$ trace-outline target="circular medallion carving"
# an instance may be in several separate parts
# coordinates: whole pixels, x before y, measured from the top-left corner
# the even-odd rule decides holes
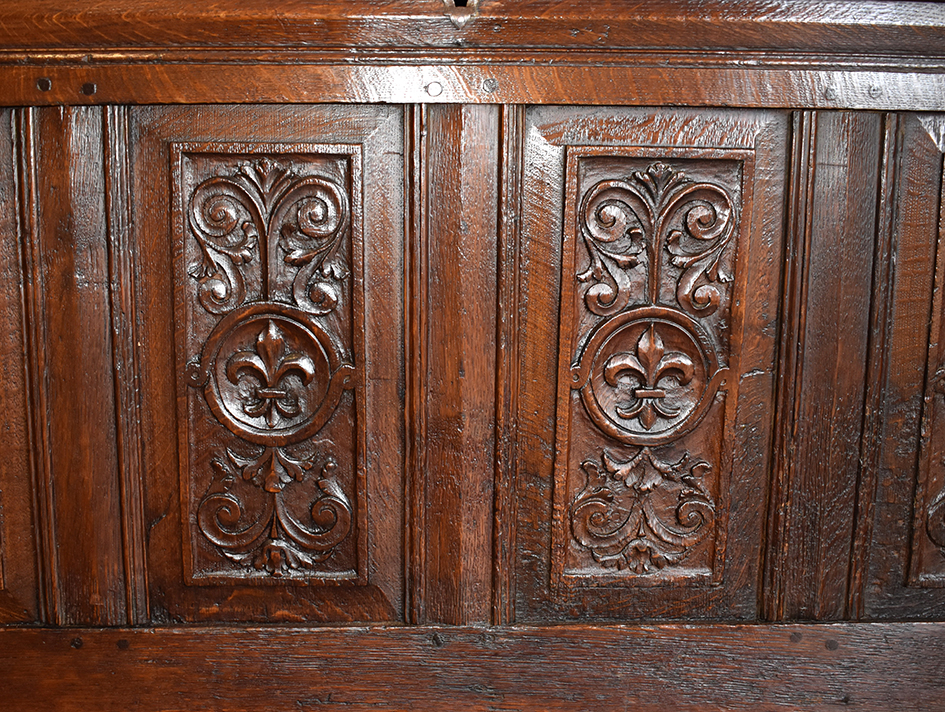
[[[302,311],[282,304],[258,303],[231,313],[218,324],[205,344],[200,362],[192,366],[188,375],[192,386],[203,386],[207,401],[214,415],[233,432],[249,441],[262,445],[273,446],[292,444],[313,435],[327,422],[336,408],[344,389],[352,387],[353,366],[343,363],[328,335]]]
[[[607,434],[624,442],[637,445],[661,444],[680,437],[694,427],[710,405],[728,369],[720,368],[715,351],[700,325],[686,314],[664,307],[642,307],[618,315],[601,324],[591,335],[577,365],[572,368],[572,389],[579,389],[584,406],[594,423]]]

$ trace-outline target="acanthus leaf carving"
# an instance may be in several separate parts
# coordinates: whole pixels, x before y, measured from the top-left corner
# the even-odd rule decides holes
[[[292,287],[293,298],[302,309],[314,314],[327,314],[337,306],[339,298],[338,284],[349,276],[349,267],[337,252],[339,242],[349,226],[350,216],[346,194],[340,185],[318,177],[307,177],[294,185],[274,214],[274,223],[280,225],[278,245],[285,253],[284,262],[298,268]]]
[[[190,267],[189,274],[201,284],[198,291],[200,304],[211,313],[222,314],[244,302],[246,293],[242,267],[252,262],[264,222],[255,201],[243,185],[228,178],[213,177],[200,184],[191,195],[188,214],[191,230],[201,248],[202,260]]]
[[[200,283],[200,303],[211,313],[222,314],[242,304],[247,297],[243,268],[254,261],[264,262],[256,252],[260,245],[278,244],[284,253],[283,261],[297,270],[293,283],[292,296],[300,308],[312,314],[327,314],[337,306],[340,296],[338,284],[348,276],[349,268],[337,249],[350,224],[350,210],[345,189],[335,181],[319,176],[301,176],[274,159],[263,157],[242,162],[235,174],[214,176],[203,181],[194,190],[189,201],[188,218],[191,229],[201,248],[203,260],[191,266],[188,273]],[[263,298],[269,298],[269,275],[263,274]],[[279,267],[269,265],[270,271]]]
[[[571,503],[571,529],[575,541],[591,553],[595,561],[606,568],[626,569],[637,575],[647,575],[681,562],[711,532],[715,518],[715,505],[704,483],[712,468],[704,461],[693,462],[688,452],[675,462],[661,460],[649,448],[643,447],[629,461],[619,461],[604,450],[600,464],[593,460],[585,460],[581,466],[587,478],[586,484]]]
[[[213,465],[225,482],[236,477],[236,469],[242,470],[242,477],[256,482],[267,491],[262,510],[247,518],[246,507],[239,497],[230,490],[213,492],[205,496],[198,507],[198,525],[205,536],[219,548],[227,558],[278,578],[295,570],[308,569],[330,557],[334,549],[350,531],[352,520],[352,508],[341,489],[331,477],[338,465],[330,459],[322,466],[321,475],[317,483],[321,496],[312,503],[310,510],[311,528],[296,518],[286,506],[283,480],[300,479],[312,468],[312,463],[295,460],[279,449],[267,448],[264,454],[252,461],[227,452],[227,458],[215,458]],[[287,464],[292,470],[292,477],[260,477],[259,473],[266,467],[262,462]]]

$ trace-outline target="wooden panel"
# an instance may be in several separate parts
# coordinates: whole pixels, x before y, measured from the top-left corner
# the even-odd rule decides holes
[[[403,619],[404,525],[403,464],[403,123],[399,110],[380,108],[341,109],[329,106],[316,109],[143,109],[132,112],[135,242],[141,256],[141,363],[145,413],[149,584],[153,620],[351,621]],[[172,417],[176,390],[177,420]]]
[[[945,286],[945,250],[941,246],[945,214],[941,191],[945,189],[945,184],[939,175],[937,192],[934,179],[925,191],[929,206],[923,216],[931,223],[938,212],[938,229],[934,230],[936,250],[934,286],[933,290],[922,419],[917,488],[913,520],[910,583],[921,586],[945,587],[945,425],[942,420],[945,403],[945,320],[943,290]],[[929,138],[936,141],[938,150],[932,156],[933,161],[941,164],[942,139],[945,135],[945,124],[939,116],[924,124]]]
[[[17,140],[21,137],[19,121],[14,122],[12,111],[0,111],[0,375],[3,385],[0,395],[0,431],[4,445],[4,455],[0,462],[0,622],[34,621],[38,619],[36,563],[36,542],[33,515],[32,463],[27,396],[27,354],[22,301],[24,284],[21,249],[27,245],[26,231],[19,229],[24,221],[19,212],[18,199],[16,174],[24,145],[14,146],[14,125],[17,129]]]
[[[514,3],[469,1],[465,22],[454,22],[456,8],[439,0],[388,0],[351,6],[324,0],[283,0],[277,13],[251,0],[222,0],[210,8],[178,0],[121,0],[104,5],[94,0],[35,0],[27,6],[7,1],[0,9],[0,46],[34,49],[108,47],[242,47],[253,41],[238,30],[253,26],[255,37],[264,37],[266,46],[335,47],[341,46],[422,48],[427,47],[500,47],[509,45],[636,49],[643,45],[698,50],[708,45],[722,48],[914,53],[924,55],[940,50],[945,11],[930,2],[845,1],[825,3],[814,0],[750,0],[734,5],[723,0],[651,0],[645,7],[629,6],[620,0],[601,0],[592,11],[562,0],[519,0]]]
[[[129,135],[129,113],[127,107],[107,107],[105,111],[106,204],[108,216],[110,296],[114,396],[118,415],[116,426],[117,463],[119,467],[127,617],[128,624],[142,623],[148,620],[147,587],[145,557],[145,529],[142,494],[143,482],[140,381],[138,358],[138,316],[135,277],[138,258],[131,232],[131,179]]]
[[[439,107],[428,107],[425,125],[425,179],[421,282],[425,291],[421,303],[423,409],[420,471],[425,475],[424,560],[425,588],[422,621],[458,624],[485,623],[491,620],[492,488],[495,415],[495,331],[498,150],[498,110],[494,107]]]
[[[786,123],[784,115],[537,108],[528,114],[524,160],[519,425],[517,618],[756,617],[764,501],[768,484],[777,292]]]
[[[900,211],[908,222],[900,238],[905,248],[914,243],[935,251],[934,285],[931,294],[931,313],[928,329],[927,361],[924,365],[925,378],[918,458],[917,482],[911,539],[909,582],[912,586],[945,588],[945,446],[943,423],[943,378],[945,374],[945,326],[942,291],[945,284],[945,251],[941,246],[945,214],[942,192],[945,188],[942,173],[945,148],[945,121],[939,116],[916,119],[909,116],[905,127],[915,136],[904,158],[913,171],[902,177],[903,183],[917,193],[919,188],[912,183],[921,176],[928,182],[921,185],[924,201],[921,205],[909,200],[910,194],[905,195]],[[927,597],[939,612],[945,600],[945,591],[938,590]],[[928,290],[928,269],[917,279],[913,277],[913,294],[923,287]],[[906,273],[904,281],[913,275]]]
[[[177,144],[173,145],[178,336],[177,362],[181,451],[188,453],[181,463],[185,577],[189,583],[327,579],[364,581],[366,559],[363,474],[355,460],[364,443],[363,393],[357,394],[359,374],[355,354],[363,353],[361,155],[358,145]]]
[[[3,705],[8,709],[65,712],[93,708],[106,712],[134,709],[144,712],[172,710],[269,711],[276,709],[340,709],[425,710],[439,708],[447,699],[452,709],[467,710],[683,710],[930,710],[945,707],[942,660],[945,655],[945,627],[941,624],[727,625],[666,625],[526,628],[375,628],[359,631],[278,629],[22,630],[0,630],[0,664],[5,672]]]
[[[34,451],[38,462],[38,499],[48,622],[62,624],[119,624],[126,621],[126,608],[116,432],[110,313],[111,306],[102,111],[85,107],[31,111],[26,146],[29,233],[27,322],[30,326],[30,361]]]
[[[881,399],[874,414],[870,412],[872,437],[864,442],[864,461],[869,465],[861,486],[861,548],[868,551],[853,582],[851,615],[867,618],[940,618],[945,612],[945,590],[935,586],[942,556],[928,533],[929,509],[937,495],[936,482],[941,477],[935,420],[940,412],[936,383],[939,318],[935,315],[940,307],[932,285],[941,273],[940,229],[943,158],[942,118],[905,115],[887,119],[884,163],[886,176],[880,200],[885,209],[879,225],[887,233],[887,253],[878,248],[877,261],[887,255],[889,275],[875,290],[878,307],[874,308],[874,333],[883,347],[875,356]]]
[[[766,616],[778,619],[842,619],[846,614],[847,590],[861,452],[877,204],[880,175],[881,118],[870,114],[806,113],[795,117],[790,225],[792,239],[782,335],[780,390],[778,408],[780,431],[778,477],[772,508],[772,535],[768,561]]]
[[[548,51],[527,47],[528,65],[521,65],[521,50],[494,56],[495,64],[482,65],[474,54],[453,52],[412,58],[417,64],[392,63],[384,53],[374,62],[367,61],[368,52],[334,54],[297,51],[274,53],[253,49],[249,54],[148,51],[122,57],[111,52],[100,57],[83,52],[79,63],[71,53],[44,57],[42,65],[29,64],[32,54],[9,55],[8,65],[0,53],[1,105],[294,102],[479,103],[667,105],[790,108],[796,107],[895,110],[906,106],[918,111],[945,111],[945,72],[941,61],[838,56],[816,57],[796,67],[797,57],[776,58],[762,53],[709,53],[683,59],[678,54],[613,52],[603,54]]]

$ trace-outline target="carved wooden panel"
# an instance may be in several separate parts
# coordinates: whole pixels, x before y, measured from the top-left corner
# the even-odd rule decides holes
[[[521,332],[521,377],[517,587],[517,618],[755,617],[769,461],[776,319],[783,195],[785,116],[772,114],[550,109],[531,109],[526,118],[521,251],[530,269],[518,297],[527,308]],[[560,314],[554,331],[537,315]]]
[[[363,490],[357,457],[365,418],[355,410],[364,401],[358,387],[363,336],[361,313],[361,159],[359,146],[176,144],[172,147],[175,175],[178,312],[183,329],[178,356],[182,409],[181,468],[186,571],[189,582],[235,579],[356,579],[363,574]]]
[[[403,616],[403,299],[404,170],[402,112],[384,107],[325,107],[306,108],[141,109],[135,116],[136,242],[147,267],[140,272],[145,339],[142,362],[145,399],[146,518],[150,525],[148,575],[153,620],[401,620]],[[176,420],[165,409],[176,395]],[[152,179],[162,166],[166,179]]]
[[[722,450],[715,444],[725,437],[726,400],[738,395],[725,381],[728,374],[733,269],[740,236],[749,232],[743,221],[743,182],[752,185],[751,153],[624,150],[609,148],[570,148],[568,155],[563,271],[557,443],[554,571],[564,583],[614,582],[631,585],[720,579],[724,552],[724,502],[719,499]]]

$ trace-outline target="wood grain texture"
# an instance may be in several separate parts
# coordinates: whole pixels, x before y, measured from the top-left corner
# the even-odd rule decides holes
[[[86,710],[213,710],[217,712],[329,709],[425,710],[445,704],[460,710],[522,710],[629,709],[653,712],[667,710],[933,710],[945,706],[945,631],[942,624],[893,623],[816,625],[691,625],[525,628],[386,628],[338,630],[268,629],[0,630],[0,662],[5,673],[0,709],[66,712]]]
[[[502,149],[500,171],[500,219],[498,235],[498,270],[496,388],[496,429],[495,496],[493,572],[493,624],[506,625],[514,622],[514,579],[517,513],[516,483],[517,461],[518,401],[520,390],[518,362],[521,348],[521,321],[520,302],[522,271],[521,267],[522,153],[524,146],[525,108],[521,106],[506,106],[501,109]]]
[[[860,620],[864,611],[864,593],[873,534],[875,498],[881,471],[883,417],[889,379],[894,286],[896,277],[897,237],[895,226],[898,204],[895,193],[899,176],[902,145],[901,119],[899,115],[887,114],[883,119],[883,139],[876,221],[876,245],[874,255],[873,296],[870,311],[870,325],[862,440],[860,450],[860,472],[857,487],[854,536],[851,548],[846,613],[848,619]]]
[[[151,620],[348,621],[402,621],[405,534],[403,400],[404,170],[402,113],[398,108],[326,106],[302,111],[295,107],[142,108],[131,112],[134,238],[138,251],[139,357],[142,389],[149,592]],[[194,390],[183,376],[192,353],[216,326],[237,331],[261,314],[286,334],[282,349],[273,351],[287,368],[303,368],[307,361],[287,354],[285,342],[298,351],[304,336],[292,298],[307,304],[318,295],[329,304],[333,295],[349,299],[350,311],[331,328],[346,332],[334,344],[359,365],[338,427],[318,430],[319,422],[306,420],[298,434],[270,413],[285,433],[272,434],[242,408],[213,398],[241,399],[238,389],[219,397],[209,390]],[[286,463],[244,467],[241,474],[216,471],[209,457],[228,458],[227,448],[246,455],[248,445],[231,442],[235,432],[268,449],[291,445],[337,459],[338,477],[352,515],[344,566],[357,568],[346,580],[322,579],[291,567],[290,553],[279,553],[291,506],[297,518],[310,513],[297,502],[276,503],[274,527],[260,533],[273,541],[252,549],[249,561],[227,564],[226,552],[242,557],[247,542],[232,542],[234,531],[250,527],[261,510],[245,497],[280,498],[283,487],[301,476],[300,486],[326,488],[323,465],[309,473]],[[317,236],[321,219],[330,220],[331,206],[320,198],[280,213],[279,201],[256,196],[265,219],[253,219],[226,195],[252,203],[250,188],[235,187],[239,176],[267,174],[260,190],[288,188],[288,198],[300,199],[299,191],[328,189],[324,178],[309,176],[280,183],[276,163],[302,171],[327,170],[355,153],[364,163],[363,174],[353,166],[342,177],[358,214],[348,215],[359,238],[343,248],[351,264],[305,262],[324,279],[350,280],[350,287],[296,287],[287,239],[309,244],[286,221]],[[202,224],[212,230],[216,220],[226,229],[209,252],[218,266],[233,253],[229,286],[218,284],[225,267],[200,272],[200,248],[180,237],[187,224]],[[266,323],[248,332],[234,359],[267,368],[261,359]],[[216,522],[232,534],[204,536],[210,529],[199,516],[199,503],[216,496]],[[238,518],[230,521],[225,487],[241,485]],[[267,248],[245,262],[239,254],[242,236]],[[186,162],[201,174],[192,181],[172,174]],[[183,220],[191,206],[207,209],[204,223]],[[251,304],[227,305],[227,298],[239,296],[241,283]],[[283,399],[278,382],[256,394]],[[200,191],[198,184],[211,190],[208,202],[190,199]],[[324,528],[339,520],[322,513]],[[291,414],[294,404],[287,399],[280,407]],[[180,442],[174,435],[180,425],[186,437]],[[211,400],[222,416],[208,410]],[[229,254],[227,240],[238,246]]]
[[[265,57],[255,50],[243,58],[207,56],[166,63],[164,53],[112,60],[107,56],[91,63],[86,53],[41,57],[39,65],[25,64],[32,55],[12,56],[8,65],[0,64],[1,105],[9,105],[292,102],[483,103],[660,105],[891,110],[907,107],[919,111],[945,111],[945,67],[941,62],[914,66],[896,60],[871,62],[869,57],[819,57],[801,62],[790,56],[770,67],[764,57],[706,56],[693,65],[680,59],[680,55],[647,56],[633,63],[624,52],[604,59],[566,51],[541,53],[529,51],[484,66],[474,55],[464,54],[422,59],[419,63],[400,64],[384,56],[375,63],[351,63],[350,54],[309,55],[306,63],[294,53]]]
[[[913,548],[928,546],[924,531],[910,531],[922,522],[921,507],[925,499],[919,473],[928,473],[929,460],[920,461],[921,443],[931,434],[922,430],[923,411],[930,416],[938,404],[925,405],[925,394],[938,364],[929,362],[935,279],[941,214],[942,161],[945,144],[941,136],[941,117],[901,116],[896,138],[901,147],[890,201],[894,207],[892,229],[895,242],[894,280],[890,297],[891,320],[886,357],[888,363],[884,397],[879,417],[881,422],[876,489],[872,509],[872,534],[867,571],[863,585],[863,615],[866,619],[940,617],[945,613],[945,589],[909,586],[911,564],[914,577],[920,567]]]
[[[129,114],[126,107],[111,107],[103,109],[106,176],[106,206],[108,217],[109,270],[114,394],[117,412],[116,426],[117,458],[120,481],[127,623],[131,625],[147,621],[147,577],[145,557],[145,526],[143,516],[143,481],[140,382],[137,346],[137,329],[138,313],[134,280],[137,251],[132,239],[130,154],[131,148],[128,142]]]
[[[428,107],[425,128],[426,179],[423,278],[425,293],[421,308],[426,313],[423,334],[425,395],[423,472],[425,477],[425,561],[424,622],[459,624],[484,623],[491,621],[494,432],[496,412],[496,285],[498,202],[499,113],[496,107]]]
[[[21,250],[27,245],[19,211],[18,190],[18,152],[23,145],[14,139],[14,111],[2,111],[0,115],[0,377],[4,386],[0,393],[0,426],[5,454],[0,461],[0,622],[36,622],[38,611],[36,530],[34,526],[32,462],[28,404],[26,334],[23,309],[24,277]]]
[[[102,113],[92,108],[42,110],[29,114],[31,155],[26,158],[31,220],[27,319],[32,329],[30,351],[35,448],[40,462],[41,530],[48,538],[43,547],[48,621],[59,624],[118,625],[126,621],[123,546],[121,526],[110,315],[110,300]]]
[[[516,621],[573,619],[614,620],[643,617],[756,618],[763,512],[769,470],[775,333],[780,255],[786,118],[784,114],[548,107],[529,110],[523,163],[518,436],[516,579]],[[639,218],[631,218],[610,193],[596,210],[602,265],[593,271],[592,238],[575,236],[578,208],[574,182],[567,183],[565,154],[588,157],[588,176],[617,178],[611,188],[627,194],[626,184],[664,165],[695,173],[694,187],[720,182],[737,192],[737,255],[719,261],[719,288],[712,277],[699,277],[691,284],[710,285],[693,298],[699,303],[718,288],[734,306],[710,325],[726,345],[726,372],[712,376],[726,379],[724,394],[707,396],[705,422],[677,451],[652,453],[677,435],[656,435],[658,419],[638,424],[632,434],[614,424],[602,435],[587,424],[617,423],[617,415],[602,419],[572,380],[579,352],[613,324],[634,328],[632,318],[657,319],[669,329],[671,307],[631,302],[631,288],[675,250],[682,233],[644,255],[642,243],[651,232],[681,230],[668,224],[660,228],[641,203],[630,199]],[[659,538],[659,509],[670,522],[661,535],[679,545],[701,521],[693,509],[700,509],[712,535],[692,573],[676,577],[667,560],[629,561]],[[585,493],[600,511],[587,517],[590,526],[613,533],[620,529],[623,563],[614,559],[612,534],[597,535],[612,570],[596,568],[585,579],[574,557],[576,543],[592,540],[578,525],[575,494],[583,485]],[[683,276],[668,266],[663,281],[647,277],[661,304],[689,304]],[[584,306],[611,319],[595,327],[593,337],[576,332],[570,315]],[[722,226],[731,209],[705,209],[703,228]],[[699,188],[699,211],[720,197],[717,189]],[[641,331],[634,333],[626,353],[647,351]],[[663,462],[686,462],[686,447],[696,450],[688,457],[692,471],[679,472]],[[628,499],[629,508],[601,509],[610,497]],[[678,388],[696,378],[680,365]],[[681,199],[667,198],[656,213],[682,204]],[[626,471],[607,465],[607,460],[636,463]],[[680,401],[695,419],[697,401]],[[622,248],[639,251],[635,260],[620,256]],[[716,238],[704,237],[702,245],[717,248]],[[660,382],[647,398],[662,398]],[[713,476],[702,485],[697,481],[710,470]],[[643,366],[643,355],[625,361]],[[666,358],[685,360],[665,349]],[[696,499],[672,502],[672,496]]]
[[[792,258],[801,266],[790,275],[801,282],[785,286],[798,300],[789,306],[797,322],[784,321],[781,362],[788,369],[782,379],[788,379],[777,408],[787,435],[780,443],[779,489],[772,503],[776,518],[783,518],[782,531],[773,540],[768,564],[779,569],[781,604],[768,614],[791,619],[840,619],[845,613],[863,421],[879,173],[880,117],[862,114],[806,114],[795,125],[794,195],[792,201],[797,217],[789,217],[794,243]]]
[[[920,610],[940,613],[945,602],[945,539],[943,530],[942,493],[945,489],[945,468],[943,464],[942,391],[943,364],[945,360],[942,290],[945,277],[945,253],[941,247],[945,214],[943,210],[943,156],[945,152],[945,123],[939,115],[906,122],[904,140],[908,142],[903,157],[903,165],[910,170],[901,176],[902,187],[899,197],[899,212],[902,217],[899,237],[904,249],[922,249],[925,254],[935,251],[934,281],[930,286],[928,269],[920,275],[905,271],[901,285],[916,302],[916,318],[921,314],[928,313],[928,323],[916,336],[917,341],[927,335],[926,363],[921,363],[920,348],[913,355],[915,369],[923,372],[921,423],[917,434],[918,458],[915,473],[915,495],[908,553],[898,546],[892,551],[875,551],[876,557],[895,571],[903,565],[906,555],[909,560],[907,584],[911,588],[898,597],[901,601],[922,602]],[[885,582],[883,599],[901,582],[894,580]],[[896,367],[904,354],[893,352],[891,360]],[[916,436],[916,432],[906,428],[899,437]],[[913,182],[913,176],[920,176],[926,180],[920,187]],[[921,305],[922,295],[929,294],[929,305]],[[908,507],[902,507],[900,516],[908,516]],[[920,191],[924,201],[916,200]]]
[[[708,46],[737,49],[808,49],[830,51],[883,51],[920,54],[943,53],[944,10],[932,2],[886,3],[882,2],[754,0],[733,5],[722,0],[660,0],[641,7],[613,0],[598,3],[593,14],[565,0],[525,0],[513,3],[481,1],[473,19],[460,29],[451,21],[441,0],[399,0],[365,3],[354,8],[323,0],[283,0],[277,13],[250,0],[225,0],[207,8],[180,1],[140,0],[100,1],[35,0],[27,6],[8,0],[0,7],[0,45],[35,50],[55,48],[249,46],[256,43],[272,46],[448,47],[458,45],[492,48],[507,45],[635,48],[641,46],[696,49]]]

